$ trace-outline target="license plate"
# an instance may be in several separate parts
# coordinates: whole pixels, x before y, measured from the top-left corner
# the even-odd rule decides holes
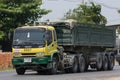
[[[32,62],[32,59],[30,58],[24,58],[24,62]]]

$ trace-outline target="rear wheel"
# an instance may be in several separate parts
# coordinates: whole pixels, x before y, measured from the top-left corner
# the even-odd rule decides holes
[[[107,70],[108,68],[108,58],[109,57],[105,56],[103,61],[102,70]]]
[[[72,71],[70,72],[76,73],[78,70],[78,62],[77,57],[74,57],[74,59],[73,64],[71,69]]]
[[[102,55],[98,54],[97,56],[96,67],[98,71],[100,71],[102,67]]]
[[[23,68],[16,68],[16,71],[18,75],[24,75],[25,71],[25,69]]]
[[[114,64],[114,56],[111,55],[109,61],[108,66],[108,70],[113,70]]]
[[[78,62],[77,57],[74,57],[72,66],[69,68],[65,69],[65,72],[68,73],[76,73],[78,70]]]
[[[80,72],[84,72],[85,70],[85,60],[83,56],[82,55],[79,59],[79,67],[78,68]],[[87,66],[86,68],[88,68]]]

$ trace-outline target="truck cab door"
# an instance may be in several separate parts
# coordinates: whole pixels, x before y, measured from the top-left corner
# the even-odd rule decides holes
[[[56,34],[54,30],[48,30],[47,34],[48,33],[47,46],[48,51],[47,49],[48,52],[48,55],[52,55],[50,54],[54,53],[55,50],[57,50],[57,43]]]

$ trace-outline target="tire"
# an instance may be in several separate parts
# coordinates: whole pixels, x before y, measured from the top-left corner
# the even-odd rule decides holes
[[[113,70],[114,64],[115,64],[114,61],[114,56],[110,55],[110,58],[108,64],[108,70]]]
[[[85,71],[88,71],[89,65],[87,63],[85,66]]]
[[[108,57],[106,55],[103,60],[102,70],[104,71],[108,70]]]
[[[74,73],[78,72],[78,61],[76,57],[74,57],[74,61],[73,62],[72,67],[65,69],[65,72],[68,73]]]
[[[19,75],[24,75],[25,71],[25,69],[23,68],[16,68],[16,73]]]
[[[52,68],[48,70],[48,74],[52,75],[53,74],[57,74],[58,66],[57,64],[58,62],[56,57],[53,57],[52,66]]]
[[[78,72],[78,62],[77,57],[74,57],[74,59],[73,64],[71,69],[72,71],[70,72],[74,73]]]
[[[78,67],[79,71],[80,72],[84,72],[86,68],[87,68],[89,67],[85,65],[85,60],[83,56],[82,55],[79,59],[79,67],[78,65],[79,69]]]
[[[103,63],[102,59],[102,55],[98,54],[97,56],[96,67],[97,71],[100,71],[102,67],[102,61]]]

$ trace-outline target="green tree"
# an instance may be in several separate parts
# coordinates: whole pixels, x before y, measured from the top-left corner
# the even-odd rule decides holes
[[[73,19],[79,22],[84,23],[100,24],[106,24],[107,22],[106,18],[101,14],[101,6],[99,5],[95,5],[92,1],[89,5],[85,4],[82,4],[80,5],[76,8],[72,10],[70,10],[65,14],[64,18],[67,19]]]
[[[50,11],[51,10],[41,9],[42,1],[43,0],[0,0],[0,41],[1,39],[5,41],[7,40],[8,33],[13,31],[16,27],[24,25],[26,23],[30,23],[36,21],[44,15],[48,14]]]
[[[118,13],[120,13],[120,10],[118,10]]]

